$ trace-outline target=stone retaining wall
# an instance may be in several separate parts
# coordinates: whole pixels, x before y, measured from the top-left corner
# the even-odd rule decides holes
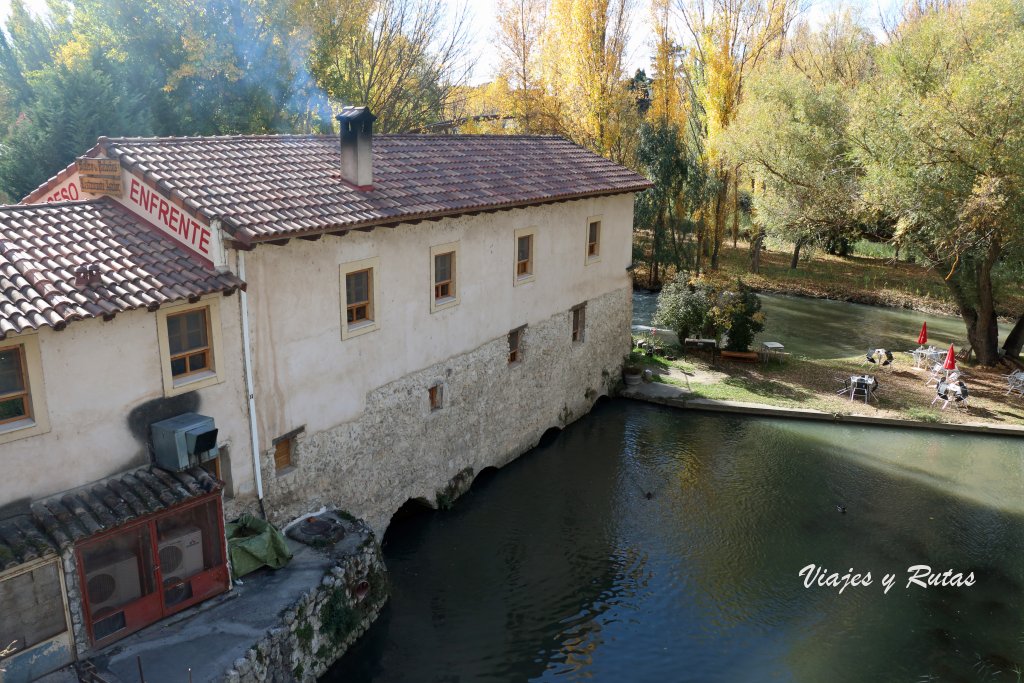
[[[284,683],[294,681],[316,681],[366,630],[377,617],[388,598],[389,588],[385,566],[377,544],[368,528],[364,526],[365,532],[358,546],[342,555],[322,579],[320,585],[308,591],[293,605],[283,613],[280,625],[269,629],[266,635],[249,649],[245,657],[238,659],[222,679],[226,683]],[[360,584],[364,581],[368,584],[363,595]]]
[[[435,506],[462,492],[485,467],[501,467],[536,445],[546,429],[563,427],[587,413],[599,396],[607,395],[618,381],[623,358],[630,348],[631,288],[627,286],[586,302],[584,341],[572,342],[572,313],[570,309],[528,326],[523,334],[520,362],[509,365],[508,335],[501,336],[473,350],[410,374],[373,390],[366,398],[366,408],[359,418],[318,433],[298,435],[293,453],[294,468],[282,475],[275,474],[273,453],[268,449],[261,459],[266,490],[267,514],[278,525],[319,508],[343,508],[366,520],[380,537],[394,512],[412,498]],[[434,385],[442,386],[443,408],[431,410],[427,392]],[[408,330],[407,344],[417,344],[416,330]]]

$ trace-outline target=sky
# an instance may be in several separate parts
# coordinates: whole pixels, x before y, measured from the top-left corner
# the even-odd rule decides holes
[[[472,43],[472,52],[479,57],[470,81],[474,84],[485,83],[493,78],[498,65],[493,35],[496,25],[496,0],[446,0],[451,3],[463,1],[467,4],[471,22],[470,34]],[[813,26],[821,25],[830,13],[837,7],[845,5],[859,8],[871,28],[879,35],[881,27],[879,17],[890,15],[900,0],[816,0],[809,5],[806,15]],[[649,70],[651,33],[648,19],[649,3],[645,0],[635,0],[636,9],[631,19],[630,41],[627,50],[627,74],[632,75],[638,67]],[[45,0],[23,0],[30,11],[37,13],[45,11]],[[10,0],[0,0],[0,20],[5,20],[10,10]]]

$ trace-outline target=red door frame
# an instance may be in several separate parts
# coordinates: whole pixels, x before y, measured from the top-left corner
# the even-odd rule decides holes
[[[215,491],[154,513],[149,514],[82,540],[75,545],[75,556],[85,623],[89,639],[95,649],[103,647],[156,622],[225,591],[229,588],[223,512],[220,491]],[[94,638],[92,611],[89,602],[86,577],[81,550],[100,543],[105,539],[132,529],[148,526],[151,555],[153,559],[153,572],[154,591],[132,602],[122,606],[118,610],[126,613],[126,627],[98,641]],[[159,543],[156,526],[157,521],[164,517],[207,504],[215,498],[216,504],[217,537],[212,541],[222,554],[220,563],[191,577],[189,583],[196,582],[202,590],[193,590],[193,596],[170,607],[166,607],[165,592],[159,558]],[[140,578],[144,575],[140,567]],[[128,615],[132,618],[129,624]]]

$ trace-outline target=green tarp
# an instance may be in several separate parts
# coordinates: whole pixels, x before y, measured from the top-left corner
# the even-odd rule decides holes
[[[268,522],[248,514],[243,514],[236,521],[226,524],[226,532],[233,574],[235,578],[243,576],[263,566],[268,566],[275,569],[285,566],[293,556],[287,547],[285,536]]]

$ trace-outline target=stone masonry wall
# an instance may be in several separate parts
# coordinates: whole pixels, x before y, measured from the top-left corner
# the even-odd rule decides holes
[[[618,380],[623,357],[630,349],[631,289],[627,286],[586,302],[584,342],[571,341],[572,312],[567,310],[526,328],[521,344],[522,362],[508,364],[508,336],[502,335],[468,353],[453,357],[373,390],[367,397],[365,412],[357,419],[315,434],[299,434],[293,453],[294,468],[280,475],[275,473],[272,450],[266,450],[261,458],[268,515],[278,525],[322,507],[343,508],[366,520],[380,538],[394,513],[406,500],[419,499],[431,505],[460,493],[485,467],[501,467],[534,446],[549,427],[561,428],[587,413],[600,395],[607,395]],[[430,410],[428,388],[440,384],[443,389],[443,408]],[[407,330],[407,344],[417,344],[416,330]]]
[[[388,599],[389,591],[386,569],[377,543],[364,524],[366,531],[358,548],[338,558],[335,566],[326,573],[320,585],[307,592],[283,614],[279,625],[270,629],[265,636],[248,650],[246,656],[237,660],[223,678],[224,683],[287,683],[292,681],[315,682],[369,628]]]

